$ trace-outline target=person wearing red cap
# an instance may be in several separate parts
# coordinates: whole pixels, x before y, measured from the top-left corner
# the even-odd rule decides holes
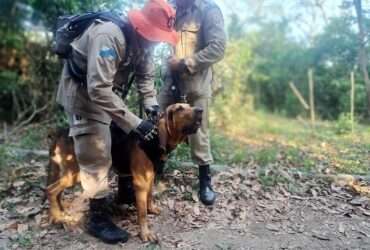
[[[160,92],[158,98],[162,110],[173,102],[183,101],[187,102],[193,106],[198,106],[204,110],[203,114],[202,125],[195,135],[189,136],[189,141],[193,162],[199,166],[199,197],[203,204],[208,205],[212,205],[216,199],[216,195],[211,186],[210,165],[213,161],[210,147],[208,123],[208,113],[211,95],[211,84],[213,80],[213,76],[212,65],[222,59],[224,54],[226,41],[223,16],[218,6],[211,0],[173,0],[176,6],[176,20],[175,27],[180,36],[179,41],[174,50],[174,56],[169,60],[168,67],[164,80],[165,83]]]
[[[151,47],[160,41],[175,45],[177,41],[177,35],[173,27],[175,12],[164,0],[149,0],[141,10],[132,10],[128,13],[128,17],[122,17],[125,23],[125,29],[122,29],[112,22],[97,19],[78,37],[71,43],[72,49],[71,57],[64,67],[58,89],[57,102],[63,106],[69,119],[70,129],[70,134],[73,138],[76,156],[80,169],[81,182],[84,193],[90,200],[89,206],[90,210],[86,226],[87,232],[107,243],[126,242],[129,234],[115,225],[111,220],[107,209],[109,189],[108,182],[108,172],[111,165],[111,144],[110,125],[112,121],[123,130],[128,133],[135,133],[143,143],[153,143],[157,137],[156,128],[150,121],[141,119],[131,112],[120,97],[112,89],[122,89],[129,81],[130,76],[135,75],[135,82],[147,113],[155,116],[159,109],[156,98],[156,92],[154,86],[154,67],[150,57]],[[76,76],[76,71],[84,72],[84,80]]]

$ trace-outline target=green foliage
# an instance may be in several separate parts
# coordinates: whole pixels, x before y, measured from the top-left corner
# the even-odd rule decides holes
[[[191,161],[190,151],[189,147],[185,144],[180,144],[170,155],[168,160],[166,164],[166,168],[165,171],[179,168],[181,162],[187,162]]]
[[[289,181],[286,177],[279,172],[274,169],[267,167],[263,167],[261,168],[260,168],[257,175],[260,182],[265,188],[275,186],[281,183],[288,183]]]
[[[279,149],[276,147],[266,147],[254,153],[254,156],[258,164],[263,166],[267,165],[276,161],[276,159],[278,152]]]
[[[220,133],[220,131],[213,131],[211,134],[211,142],[212,154],[214,158],[215,163],[218,164],[226,164],[228,165],[236,163],[241,163],[247,161],[246,156],[247,156],[245,148],[235,142],[235,141]]]
[[[55,112],[57,112],[55,116],[56,120],[55,118],[55,127],[58,128],[64,128],[69,126],[68,119],[66,113],[62,110],[60,109]]]
[[[260,23],[259,28],[244,34],[242,29],[235,29],[239,24],[238,18],[232,16],[237,22],[229,27],[230,39],[225,58],[216,68],[217,80],[223,83],[225,87],[224,92],[216,98],[215,105],[216,113],[228,122],[236,117],[240,117],[240,112],[256,109],[260,109],[293,117],[308,114],[289,87],[289,83],[293,81],[308,103],[308,78],[307,73],[309,68],[314,69],[315,94],[315,106],[317,114],[320,118],[335,120],[341,113],[349,111],[350,101],[350,73],[357,63],[358,44],[357,31],[353,29],[353,19],[349,16],[344,15],[339,17],[330,19],[323,31],[314,37],[311,44],[307,44],[292,38],[289,24],[286,20]],[[355,71],[356,86],[356,115],[361,117],[366,115],[366,93],[361,71]]]
[[[159,244],[151,243],[147,245],[146,245],[139,249],[144,250],[161,250],[161,248]]]
[[[25,135],[20,138],[19,142],[19,146],[22,148],[27,149],[27,148],[32,149],[39,149],[43,147],[42,143],[45,139],[47,132],[46,128],[41,128],[37,129],[29,129]]]
[[[228,34],[230,39],[235,40],[241,39],[245,34],[243,27],[243,24],[239,17],[236,13],[232,13],[230,17],[230,23],[228,27]]]
[[[0,171],[6,168],[4,167],[7,167],[8,163],[10,162],[11,156],[8,151],[7,147],[4,145],[0,145]]]
[[[8,144],[1,144],[0,147],[0,170],[7,170],[11,169],[8,167],[11,167],[25,160],[26,160],[26,155],[18,154],[15,151],[14,153],[14,148],[12,145]]]
[[[39,126],[37,127],[31,127],[27,129],[22,131],[21,134],[17,135],[17,138],[10,138],[7,142],[0,144],[0,172],[27,160],[30,158],[30,154],[26,152],[21,152],[17,149],[26,150],[41,150],[47,148],[47,135],[49,131],[50,126]]]
[[[19,78],[18,73],[13,71],[7,70],[5,70],[0,72],[0,90],[2,94],[8,94],[12,92],[13,91],[17,90],[17,84],[16,84]]]
[[[1,27],[3,25],[8,25],[6,24],[1,24],[0,22],[0,36],[1,34],[2,39],[0,39],[0,49],[1,47],[6,48],[14,48],[18,50],[20,50],[23,48],[24,44],[24,39],[23,35],[16,30],[7,30],[3,28],[5,27]]]
[[[297,105],[291,105],[292,99],[287,97],[291,94],[288,84],[292,80],[300,89],[303,83],[302,78],[309,63],[307,55],[304,49],[297,43],[287,37],[287,26],[283,23],[279,24],[269,24],[263,27],[260,31],[255,34],[255,42],[253,45],[253,61],[254,69],[249,79],[249,83],[256,98],[255,100],[256,106],[274,112],[284,112],[288,115],[294,115],[302,111]]]
[[[216,73],[216,81],[224,84],[224,88],[223,92],[215,97],[212,106],[211,123],[218,123],[223,126],[233,122],[239,117],[247,112],[253,110],[253,98],[249,93],[247,82],[247,80],[252,70],[250,65],[252,53],[251,48],[251,42],[244,39],[240,39],[229,43],[226,52],[225,57],[222,62],[218,64],[215,71]]]
[[[349,113],[341,113],[339,117],[337,121],[336,120],[335,128],[335,132],[340,135],[342,134],[346,134],[351,132],[352,130],[352,124],[351,117]]]
[[[56,56],[51,53],[50,46],[52,40],[49,33],[55,26],[55,22],[60,15],[102,10],[115,10],[118,12],[125,12],[130,8],[140,6],[144,1],[140,0],[130,1],[118,1],[114,0],[104,1],[100,0],[88,1],[79,1],[69,0],[61,1],[51,0],[46,2],[38,0],[28,0],[14,1],[4,0],[0,7],[1,14],[0,19],[0,35],[2,38],[0,41],[0,115],[1,119],[11,123],[18,119],[20,116],[27,117],[35,110],[50,102],[50,108],[43,114],[35,117],[35,121],[52,116],[57,113],[56,105],[51,105],[55,98],[54,95],[61,69],[61,64]]]
[[[368,174],[370,161],[368,154],[370,147],[370,129],[366,126],[356,123],[354,133],[336,134],[337,121],[333,121],[317,122],[315,130],[311,129],[308,123],[301,120],[296,120],[284,118],[280,116],[261,112],[256,112],[252,114],[247,114],[240,116],[238,121],[244,119],[245,125],[241,127],[235,122],[223,127],[217,127],[217,130],[229,135],[228,140],[235,140],[235,145],[246,143],[245,158],[248,163],[254,162],[261,167],[268,167],[273,168],[277,167],[292,168],[304,173],[326,169],[330,169],[332,172],[363,175]]]
[[[145,1],[141,0],[136,0],[132,1],[124,0],[119,1],[115,0],[83,0],[79,1],[71,0],[62,0],[64,1],[56,0],[49,0],[47,5],[44,0],[28,0],[29,4],[40,14],[45,24],[49,27],[54,27],[57,16],[76,13],[81,13],[89,11],[114,10],[118,12],[125,11],[135,6],[141,5]]]
[[[34,236],[32,232],[30,231],[25,232],[27,233],[22,234],[18,234],[18,235],[13,242],[14,243],[16,242],[19,246],[19,247],[24,249],[29,248],[31,247],[33,243],[32,244],[32,239]]]
[[[227,164],[227,165],[246,162],[247,160],[247,154],[246,149],[218,131],[212,130],[211,135],[211,148],[214,159],[215,164]],[[191,162],[191,158],[190,147],[185,144],[180,144],[176,149],[170,156],[166,165],[166,169],[176,169],[180,167],[180,162]]]
[[[353,18],[346,14],[329,20],[323,31],[314,37],[309,45],[292,37],[292,21],[285,18],[275,20],[253,21],[257,27],[247,31],[244,27],[248,19],[236,14],[230,16],[228,31],[230,40],[227,47],[225,58],[216,68],[216,80],[224,85],[224,92],[215,99],[214,111],[221,118],[219,122],[228,123],[244,113],[252,111],[257,108],[290,116],[303,115],[307,113],[289,88],[288,83],[293,81],[306,99],[308,100],[307,71],[310,67],[314,68],[316,109],[319,117],[327,119],[337,119],[340,114],[349,110],[349,74],[357,62],[358,44],[356,30],[353,29]],[[28,59],[27,72],[17,66],[0,70],[0,115],[7,121],[14,121],[23,108],[31,106],[40,107],[53,97],[60,70],[60,62],[49,52],[51,36],[41,43],[32,41],[32,37],[39,37],[43,31],[36,31],[25,32],[24,21],[28,21],[35,27],[45,27],[50,31],[54,26],[56,17],[63,14],[78,13],[93,10],[104,10],[111,9],[124,12],[133,7],[142,5],[144,0],[126,1],[108,0],[80,1],[70,0],[56,1],[27,0],[15,1],[5,0],[0,9],[4,13],[0,18],[0,34],[3,38],[0,42],[0,49],[7,51],[16,50],[17,65],[22,58]],[[361,73],[356,71],[356,111],[359,118],[366,113],[366,93]],[[18,99],[23,100],[25,106],[16,111],[13,96],[14,92]],[[128,102],[134,109],[137,105],[137,96],[132,95]],[[161,85],[159,67],[155,84]],[[55,113],[55,109],[51,108],[47,111]],[[156,62],[161,63],[161,59],[157,57]],[[160,52],[160,57],[164,58],[164,53]]]
[[[7,70],[5,70],[0,72],[0,117],[4,117],[7,120],[11,119],[14,116],[8,111],[12,110],[12,94],[17,91],[18,91],[19,87],[18,83],[19,79],[19,77],[17,73],[13,71]]]

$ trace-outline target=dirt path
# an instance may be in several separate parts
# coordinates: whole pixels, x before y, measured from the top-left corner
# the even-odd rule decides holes
[[[117,223],[128,230],[132,236],[126,244],[112,246],[103,244],[79,230],[70,231],[57,226],[48,225],[46,212],[47,204],[43,202],[43,187],[44,171],[40,164],[34,162],[16,169],[17,176],[12,179],[2,179],[0,209],[0,249],[146,249],[370,249],[370,200],[365,197],[357,197],[347,190],[314,180],[291,175],[300,183],[298,187],[291,187],[292,183],[279,183],[271,188],[262,187],[258,179],[258,169],[252,167],[240,168],[232,168],[215,176],[215,189],[219,192],[218,203],[212,208],[207,208],[197,203],[196,188],[196,178],[192,171],[184,172],[176,171],[167,176],[165,186],[158,187],[157,198],[163,210],[160,216],[151,216],[150,221],[160,240],[160,245],[143,244],[137,236],[136,213],[134,207],[122,208],[122,216],[116,218]],[[67,194],[66,199],[72,199],[71,194]]]

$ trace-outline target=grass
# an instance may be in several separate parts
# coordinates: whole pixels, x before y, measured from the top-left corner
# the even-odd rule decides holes
[[[262,186],[267,187],[275,186],[280,183],[289,183],[289,181],[287,178],[280,174],[276,172],[275,172],[269,168],[265,167],[259,168],[257,176]]]
[[[32,245],[32,238],[34,237],[32,233],[33,232],[28,231],[23,234],[19,234],[17,238],[11,242],[14,244],[16,243],[21,249],[26,249],[31,247]]]
[[[264,166],[268,164],[276,161],[278,154],[278,148],[274,146],[270,147],[262,148],[254,153],[254,157],[257,163],[260,165]]]
[[[211,114],[211,136],[212,154],[215,160],[215,164],[225,165],[242,164],[248,164],[252,161],[262,167],[277,163],[284,166],[307,172],[320,170],[327,168],[337,173],[360,174],[368,174],[370,163],[369,153],[370,149],[370,128],[356,124],[354,133],[350,133],[347,115],[341,116],[339,120],[334,122],[317,122],[315,130],[312,129],[307,121],[284,118],[280,116],[258,112],[247,112],[239,116],[243,117],[232,118],[236,121],[220,125],[221,117],[214,118]],[[28,149],[46,149],[45,140],[48,128],[34,126],[26,130],[9,144],[0,144],[0,169],[25,159],[21,156],[12,154],[11,147],[16,147]],[[167,164],[167,168],[179,168],[181,162],[191,162],[190,148],[183,143],[174,151]]]
[[[160,245],[154,243],[150,243],[150,244],[144,246],[139,249],[141,250],[161,250],[161,249]]]
[[[11,160],[11,156],[6,145],[0,145],[0,171],[6,167]]]
[[[23,130],[20,134],[15,137],[10,138],[8,142],[0,144],[0,171],[3,169],[8,168],[17,164],[27,159],[27,155],[23,155],[18,153],[13,149],[46,149],[47,128],[30,126],[30,128]]]
[[[246,161],[246,149],[245,145],[240,144],[231,138],[229,138],[225,135],[216,130],[211,130],[211,145],[212,153],[214,160],[216,164],[222,164],[229,165]]]
[[[244,119],[239,117],[237,123],[221,127],[216,125],[216,131],[221,131],[230,139],[247,146],[248,150],[244,153],[245,157],[254,159],[258,165],[265,166],[275,162],[282,161],[292,167],[297,167],[304,171],[309,171],[320,168],[329,168],[333,171],[340,173],[359,174],[366,174],[369,172],[370,160],[368,156],[370,145],[370,130],[367,126],[356,125],[354,133],[351,133],[344,115],[338,122],[317,122],[315,129],[311,128],[308,122],[284,118],[276,115],[257,112],[245,115]],[[239,155],[237,160],[242,160]]]
[[[243,162],[246,160],[245,149],[246,151],[245,145],[239,143],[213,129],[210,134],[211,138],[210,137],[211,143],[212,155],[214,159],[215,164],[226,165],[230,165]],[[180,168],[181,162],[192,162],[190,148],[187,144],[180,144],[171,154],[168,161],[166,165],[166,170],[176,169]]]
[[[31,149],[39,149],[43,147],[44,146],[43,143],[44,142],[46,137],[47,137],[47,133],[46,129],[30,129],[19,139],[19,143],[18,144],[20,148]]]

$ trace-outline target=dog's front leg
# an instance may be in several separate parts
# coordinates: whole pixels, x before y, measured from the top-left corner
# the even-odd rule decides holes
[[[61,223],[64,221],[64,217],[63,208],[61,202],[57,199],[61,198],[61,193],[63,189],[61,185],[61,181],[59,180],[54,183],[48,186],[47,189],[47,197],[49,201],[49,222],[52,223]]]
[[[147,199],[148,209],[148,213],[152,214],[159,215],[161,211],[160,208],[155,205],[153,197],[153,191],[154,177],[150,185],[150,192],[149,190]]]
[[[155,235],[149,228],[147,219],[148,203],[147,204],[148,199],[148,195],[150,191],[150,184],[152,180],[149,180],[143,176],[136,175],[134,174],[133,182],[134,184],[136,199],[136,204],[138,215],[138,221],[140,228],[140,236],[143,241],[156,241],[157,239]]]

